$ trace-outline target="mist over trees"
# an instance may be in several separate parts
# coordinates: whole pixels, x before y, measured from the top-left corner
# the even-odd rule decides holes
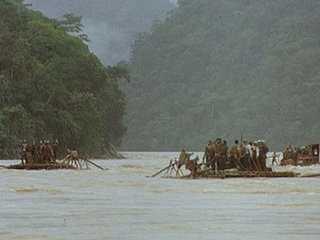
[[[77,16],[82,16],[82,22],[84,26],[83,32],[88,35],[90,41],[88,44],[90,50],[94,52],[105,65],[115,64],[120,61],[129,59],[130,55],[130,48],[138,32],[149,31],[153,22],[164,19],[169,11],[175,7],[176,1],[168,0],[79,0],[50,0],[46,1],[40,0],[26,0],[24,1],[33,5],[29,8],[40,11],[45,15],[52,18],[60,18],[67,13],[72,13]]]
[[[168,19],[153,25],[152,32],[139,35],[134,44],[130,64],[131,82],[124,86],[129,104],[126,118],[128,132],[124,140],[123,148],[129,150],[179,150],[183,148],[195,150],[202,150],[208,139],[220,137],[230,142],[241,137],[249,140],[264,139],[272,150],[283,150],[288,143],[302,145],[320,141],[320,65],[320,1],[316,0],[303,1],[293,0],[266,1],[262,0],[214,0],[204,0],[200,1],[180,0],[178,8],[172,12]]]
[[[105,67],[94,54],[90,53],[81,33],[81,19],[71,15],[60,21],[49,19],[41,14],[27,9],[22,0],[1,0],[0,5],[0,142],[0,157],[16,157],[14,150],[20,145],[23,139],[27,139],[30,145],[32,141],[47,140],[59,140],[60,149],[65,152],[67,147],[76,148],[81,152],[98,156],[106,153],[114,147],[120,146],[122,137],[126,130],[123,120],[126,104],[123,93],[118,89],[118,79],[128,78],[128,72],[123,67]],[[76,33],[76,36],[70,35],[69,32]]]

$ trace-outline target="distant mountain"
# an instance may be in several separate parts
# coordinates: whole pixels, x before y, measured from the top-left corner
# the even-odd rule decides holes
[[[178,9],[174,10],[166,21],[154,25],[151,33],[141,34],[132,48],[133,55],[130,64],[130,72],[133,80],[123,87],[129,101],[127,118],[128,132],[122,148],[129,150],[178,150],[182,148],[202,150],[208,139],[221,137],[230,143],[241,136],[249,140],[265,139],[271,150],[282,150],[289,143],[301,145],[320,141],[320,64],[320,1],[283,0],[279,1],[251,0],[204,0],[200,1],[180,0]]]
[[[48,16],[54,18],[61,18],[64,13],[72,13],[78,16],[83,16],[82,21],[84,25],[84,33],[88,35],[91,41],[88,43],[89,47],[100,59],[104,64],[108,65],[116,63],[122,60],[128,60],[130,56],[130,47],[134,40],[136,33],[149,30],[153,22],[157,20],[164,19],[169,11],[173,9],[176,5],[170,0],[90,0],[46,0],[25,0],[26,3],[32,3],[31,9],[38,10]]]

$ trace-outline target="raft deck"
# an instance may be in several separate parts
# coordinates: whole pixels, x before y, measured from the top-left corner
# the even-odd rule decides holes
[[[295,173],[291,171],[287,172],[282,172],[262,171],[220,171],[216,172],[206,171],[201,171],[197,173],[197,178],[279,178],[290,177],[290,178],[299,176],[299,173]],[[185,175],[186,178],[190,177],[190,175]]]
[[[274,172],[270,167],[265,171],[241,171],[235,168],[228,169],[222,170],[203,169],[198,168],[198,170],[194,177],[195,178],[287,178],[300,177],[300,173],[297,173],[292,171],[288,171]],[[176,167],[176,161],[171,160],[168,166],[159,171],[151,176],[149,177],[154,177],[162,173],[165,173],[161,176],[164,178],[192,178],[191,173],[185,175],[182,170]]]
[[[9,169],[26,170],[49,170],[66,169],[70,169],[74,170],[77,169],[77,168],[71,165],[60,163],[37,163],[33,164],[18,164],[6,166],[5,168]]]

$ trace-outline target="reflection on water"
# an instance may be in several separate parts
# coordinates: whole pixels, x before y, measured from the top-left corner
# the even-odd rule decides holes
[[[167,165],[170,159],[177,158],[178,153],[122,153],[128,158],[124,160],[95,160],[100,165],[110,170],[103,171],[98,169],[83,171],[66,170],[46,171],[32,171],[0,169],[0,239],[139,239],[305,239],[318,239],[320,232],[318,225],[320,221],[320,187],[319,178],[278,178],[242,179],[212,179],[184,180],[156,178],[146,178]],[[306,170],[298,169],[293,170],[320,172],[320,166],[313,166]],[[13,163],[1,161],[1,165]]]

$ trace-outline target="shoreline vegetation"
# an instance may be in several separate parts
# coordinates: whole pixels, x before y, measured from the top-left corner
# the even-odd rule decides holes
[[[104,66],[95,54],[89,51],[87,44],[89,38],[83,31],[82,17],[71,14],[66,14],[60,19],[49,19],[39,12],[30,10],[21,0],[2,0],[0,4],[0,18],[1,32],[0,45],[1,49],[0,66],[0,158],[19,158],[21,140],[25,140],[29,145],[46,141],[52,143],[57,140],[59,141],[59,149],[58,156],[65,156],[67,147],[90,156],[118,157],[111,149],[118,149],[121,145],[121,141],[127,129],[123,120],[125,114],[126,102],[124,93],[119,89],[118,82],[129,80],[129,74],[125,66]]]

